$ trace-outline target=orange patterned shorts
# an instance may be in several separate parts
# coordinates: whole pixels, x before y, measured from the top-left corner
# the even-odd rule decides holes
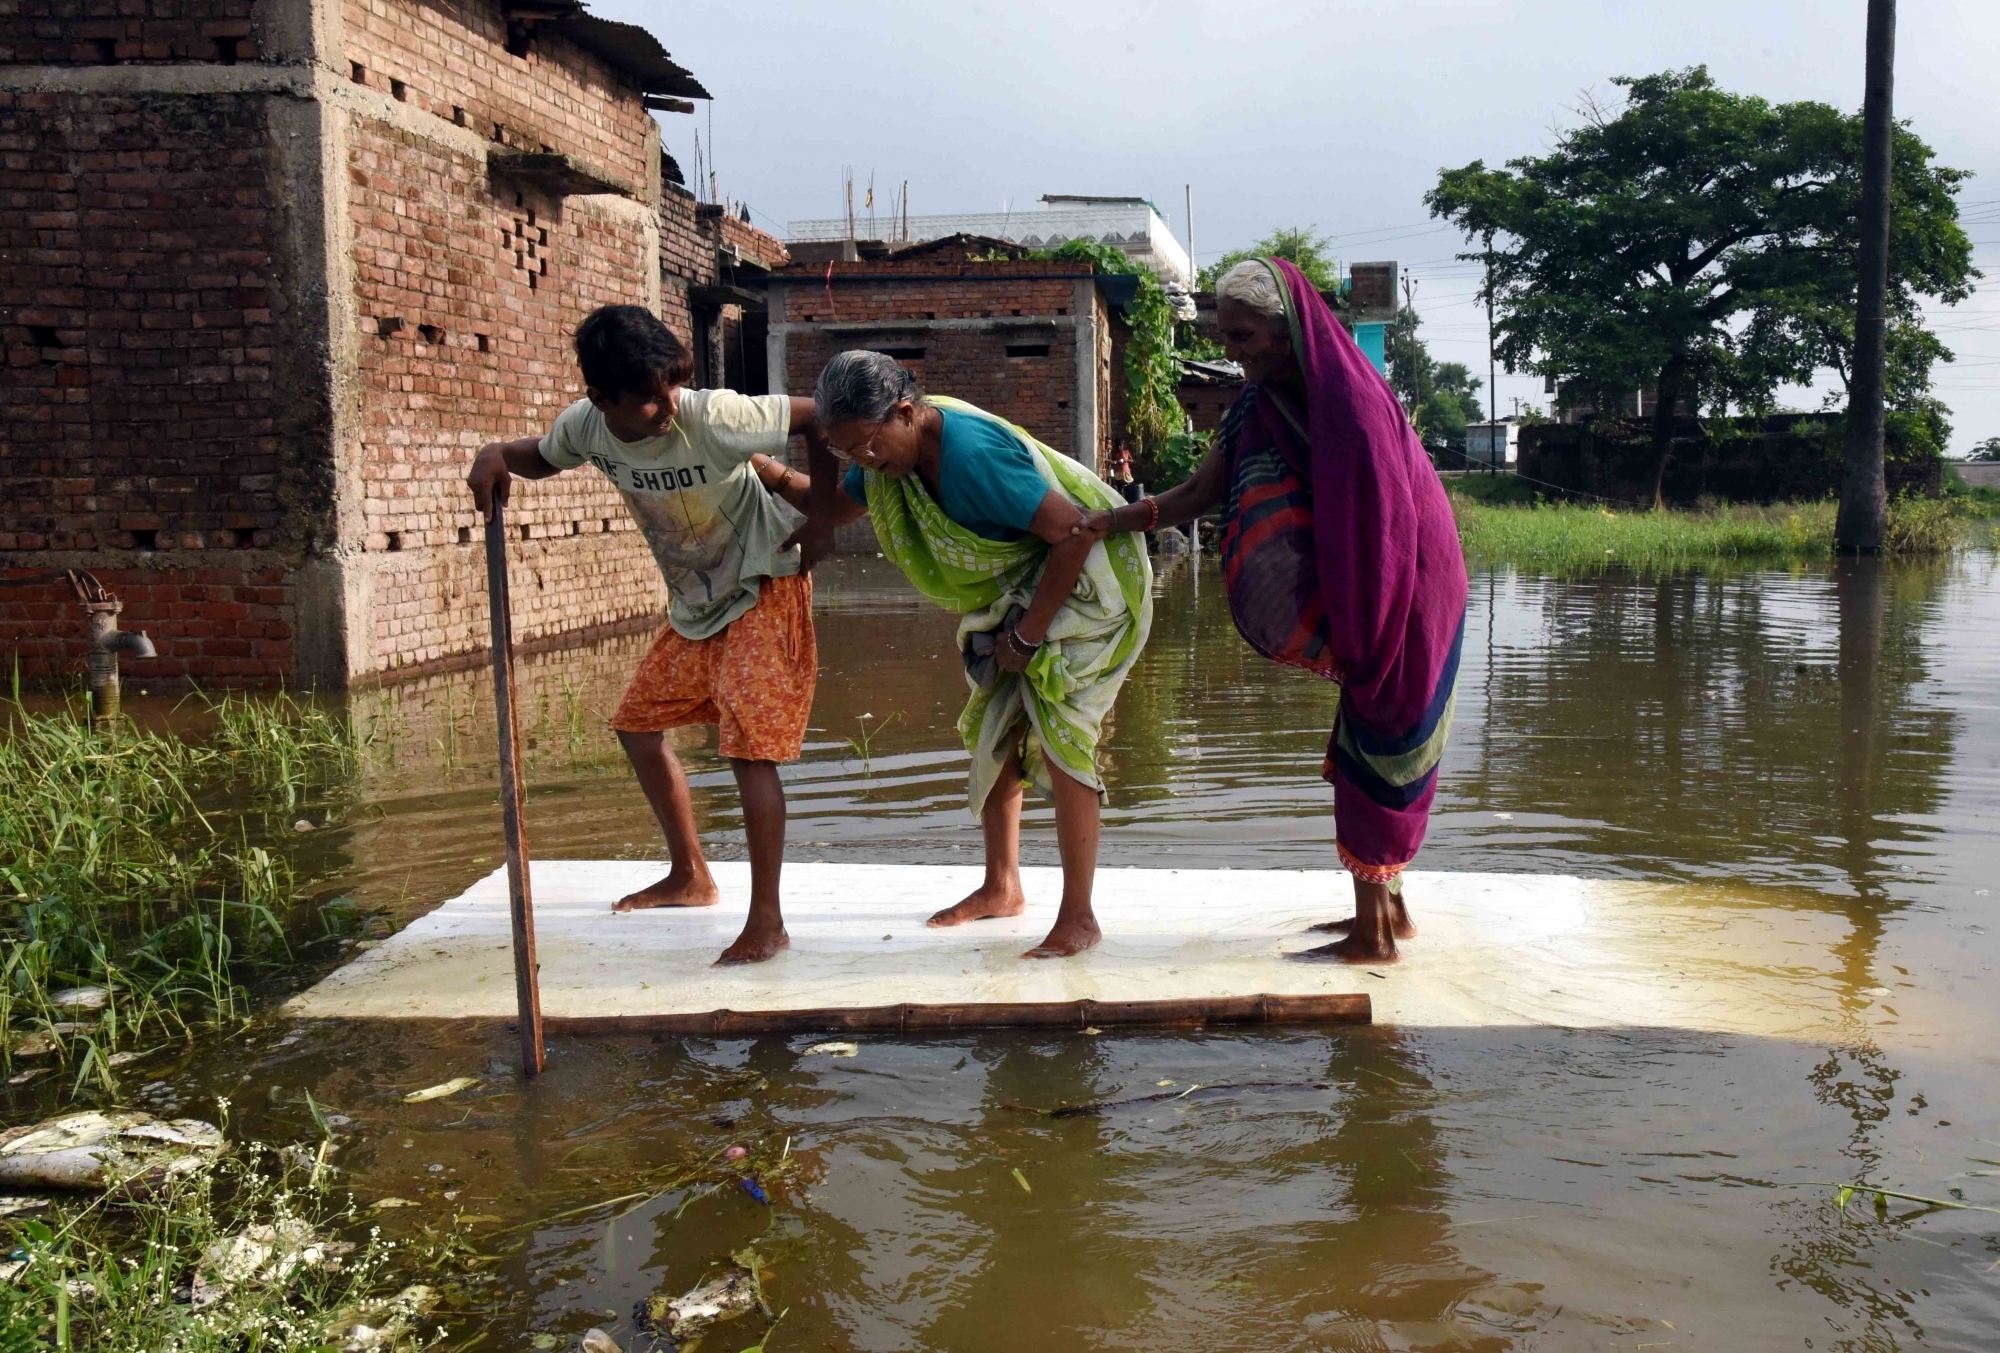
[[[783,762],[799,758],[816,687],[817,655],[811,612],[812,586],[808,575],[763,579],[757,604],[721,631],[704,640],[689,640],[667,625],[642,661],[613,716],[612,727],[622,732],[655,732],[688,725],[719,725],[719,754],[732,759]]]

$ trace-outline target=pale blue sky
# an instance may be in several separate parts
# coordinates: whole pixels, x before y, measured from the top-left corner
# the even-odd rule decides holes
[[[1858,108],[1862,85],[1864,0],[1544,0],[1540,3],[1205,4],[1116,0],[841,3],[593,0],[596,13],[647,25],[713,92],[714,161],[723,195],[750,203],[759,224],[781,235],[787,218],[838,214],[842,167],[876,181],[879,204],[906,178],[916,213],[1031,207],[1044,192],[1147,194],[1184,238],[1183,184],[1194,184],[1196,253],[1205,260],[1279,225],[1316,225],[1347,260],[1397,258],[1418,281],[1417,300],[1435,354],[1485,368],[1485,320],[1473,303],[1474,269],[1454,261],[1458,237],[1428,219],[1420,198],[1442,167],[1542,151],[1586,88],[1609,94],[1609,77],[1705,63],[1722,86],[1779,100],[1811,98]],[[1904,0],[1899,37],[1897,108],[1950,164],[1976,172],[1961,200],[1990,288],[1935,321],[1960,358],[1939,377],[1960,449],[2000,431],[2000,22],[1992,0]],[[707,155],[710,109],[663,119],[669,147],[692,174],[697,128]],[[1517,397],[1543,403],[1539,380],[1500,375],[1500,410]]]

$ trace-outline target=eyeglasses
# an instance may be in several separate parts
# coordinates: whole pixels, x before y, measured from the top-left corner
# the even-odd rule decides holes
[[[852,448],[843,448],[829,444],[831,448],[838,457],[848,460],[855,460],[864,452],[868,452],[872,457],[873,445],[880,432],[879,426],[875,433],[871,434],[864,442]]]

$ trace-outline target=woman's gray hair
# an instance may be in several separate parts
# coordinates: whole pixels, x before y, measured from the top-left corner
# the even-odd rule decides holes
[[[1279,326],[1286,323],[1286,308],[1271,268],[1262,261],[1247,260],[1235,265],[1219,279],[1214,290],[1218,301],[1226,299],[1248,307]]]
[[[821,372],[813,395],[818,424],[824,429],[855,421],[873,425],[886,422],[897,404],[904,399],[921,401],[922,395],[915,377],[894,358],[877,351],[853,350],[837,354]]]

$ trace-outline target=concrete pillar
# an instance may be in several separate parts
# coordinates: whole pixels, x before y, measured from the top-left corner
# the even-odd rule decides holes
[[[1071,309],[1076,338],[1076,377],[1072,457],[1097,473],[1099,414],[1097,399],[1098,351],[1098,331],[1095,282],[1093,277],[1084,276],[1074,284]]]
[[[787,357],[786,284],[774,280],[769,286],[767,303],[768,325],[766,341],[768,392],[774,394],[791,394],[792,386],[786,366]]]

